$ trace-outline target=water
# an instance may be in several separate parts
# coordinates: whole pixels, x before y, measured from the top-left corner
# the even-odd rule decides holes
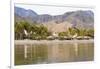
[[[79,43],[81,42],[68,43],[64,42],[66,43],[62,43],[56,42],[58,43],[51,43],[53,42],[49,43],[47,43],[43,42],[45,43],[41,43],[25,44],[15,44],[15,65],[20,65],[35,64],[41,64],[48,63],[46,64],[50,63],[54,63],[65,62],[69,62],[84,61],[92,61],[94,58],[94,43],[92,42],[87,43],[89,42],[87,42],[83,43],[85,42],[81,43],[83,42]]]

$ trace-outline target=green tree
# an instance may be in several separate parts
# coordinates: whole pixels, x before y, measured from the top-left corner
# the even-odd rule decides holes
[[[87,33],[86,35],[91,37],[94,38],[94,29],[89,29],[88,28]]]
[[[58,35],[61,37],[66,36],[67,36],[67,32],[60,32]]]
[[[16,21],[15,26],[15,30],[14,28],[15,32],[15,39],[23,39],[23,33],[24,33],[23,29],[23,25],[21,23],[17,23]]]

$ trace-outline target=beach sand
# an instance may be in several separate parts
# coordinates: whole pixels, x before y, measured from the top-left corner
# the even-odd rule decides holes
[[[28,44],[41,43],[47,43],[45,44],[50,43],[90,43],[95,41],[92,39],[88,40],[14,40],[14,44]]]

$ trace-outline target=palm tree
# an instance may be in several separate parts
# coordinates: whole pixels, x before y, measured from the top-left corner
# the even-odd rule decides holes
[[[21,23],[17,23],[16,21],[15,26],[15,39],[23,39],[23,31],[24,33],[23,29],[23,25]]]

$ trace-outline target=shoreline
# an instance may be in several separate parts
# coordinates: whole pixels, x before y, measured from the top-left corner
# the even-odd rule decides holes
[[[94,41],[94,39],[89,39],[91,40],[14,40],[14,44],[35,44],[35,43],[39,44],[44,43],[42,44],[55,43],[93,43]]]

